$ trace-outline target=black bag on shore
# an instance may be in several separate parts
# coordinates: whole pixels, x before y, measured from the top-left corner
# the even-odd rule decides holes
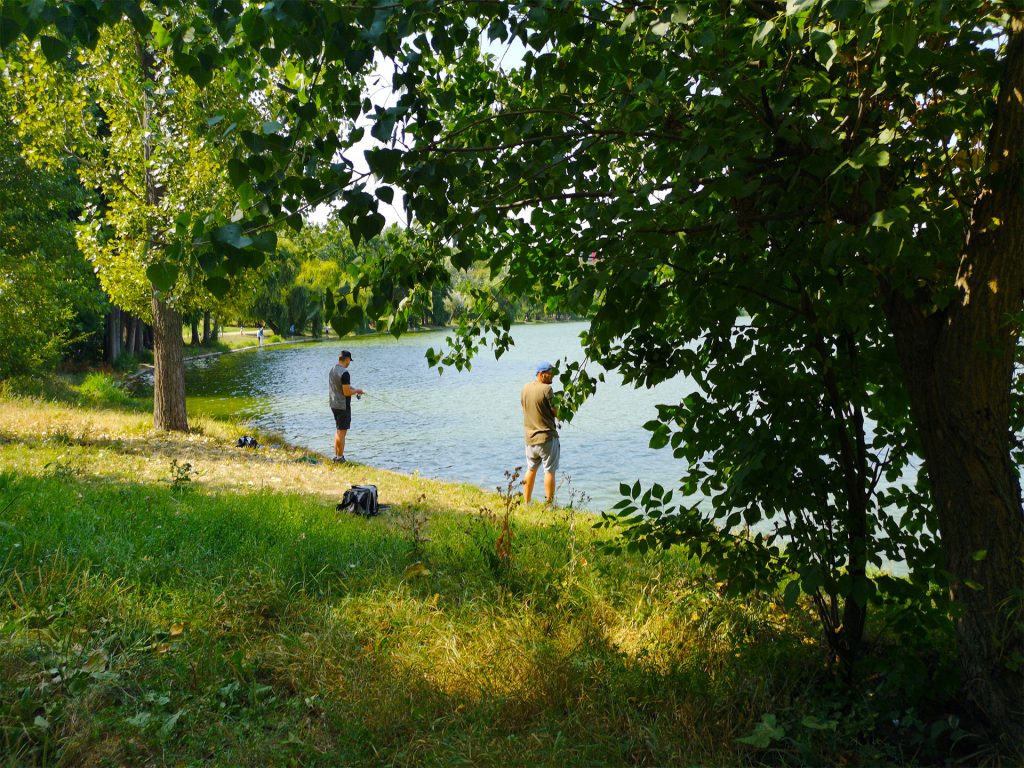
[[[380,512],[380,506],[378,502],[377,486],[373,485],[353,485],[350,489],[344,492],[343,499],[337,506],[337,511],[347,511],[367,517],[377,516]]]

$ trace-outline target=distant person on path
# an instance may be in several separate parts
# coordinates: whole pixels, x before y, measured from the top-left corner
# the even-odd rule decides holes
[[[555,474],[559,466],[560,447],[556,424],[557,415],[553,402],[553,390],[551,384],[556,371],[550,362],[540,362],[536,368],[536,378],[524,385],[521,395],[524,423],[527,470],[524,476],[524,503],[530,503],[538,468],[543,462],[544,470],[544,489],[547,504],[553,504],[555,489]]]
[[[336,427],[335,438],[335,455],[332,460],[337,463],[345,463],[346,459],[344,454],[347,432],[351,425],[351,395],[361,396],[365,391],[361,389],[356,389],[351,386],[350,374],[347,369],[352,360],[352,354],[347,350],[341,350],[337,364],[333,366],[329,374],[329,399],[331,409],[334,415]]]
[[[258,345],[262,347],[264,335],[264,327],[262,323],[258,327],[257,331]]]

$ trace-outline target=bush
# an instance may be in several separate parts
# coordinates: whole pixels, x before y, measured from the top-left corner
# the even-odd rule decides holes
[[[131,403],[131,397],[110,374],[102,373],[89,373],[85,378],[79,389],[82,396],[93,403],[106,406],[124,406]]]

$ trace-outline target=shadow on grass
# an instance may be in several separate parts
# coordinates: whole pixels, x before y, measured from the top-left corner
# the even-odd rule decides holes
[[[45,744],[61,764],[76,764],[89,755],[104,755],[112,763],[212,759],[222,765],[279,764],[283,754],[308,765],[447,765],[468,760],[472,765],[669,764],[701,752],[679,736],[683,711],[676,692],[705,685],[703,672],[681,686],[675,675],[623,655],[606,634],[600,612],[570,611],[523,591],[516,597],[494,582],[470,542],[448,544],[436,560],[437,577],[406,579],[413,552],[406,536],[385,520],[341,516],[307,498],[265,492],[243,495],[197,493],[186,488],[63,477],[32,477],[0,474],[0,551],[7,552],[0,575],[10,600],[1,617],[9,640],[0,656],[7,683],[0,683],[0,729],[10,753],[38,759]],[[25,727],[25,711],[42,713]]]

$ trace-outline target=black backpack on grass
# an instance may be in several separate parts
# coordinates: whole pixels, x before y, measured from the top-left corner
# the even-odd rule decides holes
[[[378,500],[377,487],[373,485],[353,485],[350,490],[345,490],[342,501],[337,505],[337,511],[347,511],[367,517],[377,516],[381,510]]]

